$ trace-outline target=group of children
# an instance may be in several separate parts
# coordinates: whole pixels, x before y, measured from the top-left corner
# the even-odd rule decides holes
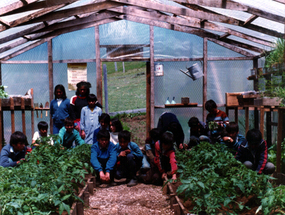
[[[77,86],[76,96],[72,97],[71,100],[67,99],[64,87],[61,85],[57,85],[54,92],[55,98],[51,103],[50,111],[53,122],[53,134],[60,136],[59,141],[50,144],[60,144],[67,148],[71,148],[77,145],[88,144],[92,144],[91,151],[91,164],[96,172],[98,182],[105,184],[115,185],[116,181],[125,178],[128,186],[135,186],[138,180],[137,175],[138,171],[141,180],[146,183],[161,184],[164,179],[169,178],[176,180],[177,164],[175,157],[175,149],[185,149],[190,150],[202,141],[207,141],[213,144],[219,143],[227,146],[232,152],[238,160],[245,164],[247,167],[260,173],[270,174],[275,171],[275,166],[271,163],[267,162],[267,146],[266,141],[262,139],[261,132],[257,129],[252,129],[247,132],[246,138],[239,134],[238,124],[234,122],[230,122],[225,112],[217,109],[216,103],[212,100],[208,100],[205,104],[205,109],[209,112],[206,119],[206,123],[202,122],[196,117],[191,117],[188,122],[190,129],[190,142],[184,143],[184,133],[182,127],[174,113],[164,112],[159,118],[157,127],[151,130],[142,151],[137,144],[131,141],[131,133],[123,129],[123,127],[119,119],[115,118],[111,120],[107,113],[102,113],[102,107],[94,94],[90,94],[90,83],[86,82],[79,82]],[[27,138],[23,133],[17,131],[11,135],[10,143],[3,147],[0,158],[0,165],[5,167],[18,165],[21,159],[24,159],[27,151]],[[39,139],[47,136],[48,125],[45,121],[38,122],[38,131],[34,134],[32,142],[32,147],[38,147]],[[143,159],[147,160],[148,166],[143,166]]]

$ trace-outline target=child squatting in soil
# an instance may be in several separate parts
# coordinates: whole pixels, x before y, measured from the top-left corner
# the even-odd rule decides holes
[[[117,158],[117,154],[116,147],[113,143],[109,141],[110,137],[109,131],[105,129],[99,131],[97,136],[98,140],[97,142],[92,145],[91,150],[91,164],[95,171],[96,172],[97,180],[104,184],[108,184],[112,182],[113,182],[114,176],[114,169],[116,164]]]
[[[266,174],[272,174],[275,170],[275,166],[271,162],[267,162],[268,154],[267,144],[265,140],[262,139],[262,135],[259,129],[252,129],[247,132],[245,141],[241,143],[235,158],[241,162],[248,168],[252,170],[257,172],[259,174],[263,173]]]
[[[174,144],[174,138],[172,132],[168,131],[167,131],[162,134],[160,140],[155,143],[155,155],[154,162],[156,165],[159,171],[162,180],[169,176],[174,180],[178,179],[177,178],[176,176],[177,168],[177,162],[175,156],[175,150],[173,146]],[[155,174],[152,176],[155,177]]]
[[[119,144],[116,145],[117,153],[117,167],[115,175],[115,178],[118,179],[127,178],[127,181],[129,181],[127,185],[129,187],[137,185],[137,183],[136,172],[141,168],[142,164],[143,155],[139,147],[136,143],[130,141],[131,137],[131,135],[129,131],[124,130],[118,133]]]

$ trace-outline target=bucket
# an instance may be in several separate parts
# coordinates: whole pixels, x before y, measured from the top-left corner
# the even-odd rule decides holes
[[[203,75],[202,69],[200,65],[197,63],[194,64],[190,67],[188,68],[186,67],[190,76],[193,80],[195,80],[202,77]],[[201,64],[202,66],[202,62],[200,62]]]

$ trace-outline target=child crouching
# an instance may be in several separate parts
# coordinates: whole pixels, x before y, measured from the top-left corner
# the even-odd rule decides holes
[[[175,150],[173,146],[174,142],[174,138],[172,133],[168,131],[164,132],[162,135],[160,139],[160,140],[155,143],[155,155],[154,162],[158,168],[160,174],[160,178],[163,180],[166,177],[170,177],[174,180],[176,180],[177,164],[177,162],[175,156]]]

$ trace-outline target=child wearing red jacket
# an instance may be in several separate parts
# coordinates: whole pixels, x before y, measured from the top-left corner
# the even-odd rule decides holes
[[[160,140],[155,143],[155,155],[154,162],[158,168],[159,171],[161,175],[161,179],[163,179],[166,177],[170,177],[174,180],[176,180],[177,164],[175,157],[175,150],[173,146],[174,142],[174,137],[172,133],[168,131],[167,131],[162,134],[162,135]]]

